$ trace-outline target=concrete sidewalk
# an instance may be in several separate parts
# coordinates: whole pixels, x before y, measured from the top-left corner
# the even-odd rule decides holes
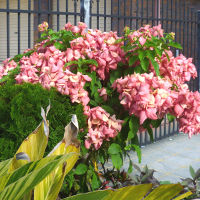
[[[154,176],[161,181],[169,181],[173,183],[180,181],[180,178],[185,178],[190,177],[189,168],[190,164],[196,171],[200,166],[200,135],[195,135],[189,140],[188,135],[180,134],[164,139],[152,144],[142,147],[142,161],[139,165],[136,153],[134,151],[131,155],[132,161],[139,166],[143,167],[147,164],[148,168],[156,170]],[[128,162],[125,161],[124,168],[127,169],[128,167]]]

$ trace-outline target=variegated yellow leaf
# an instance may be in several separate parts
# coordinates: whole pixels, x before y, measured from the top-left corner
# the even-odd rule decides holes
[[[55,200],[57,197],[62,185],[65,176],[73,167],[78,159],[80,151],[79,143],[77,139],[76,138],[78,131],[78,124],[77,120],[76,115],[73,115],[72,118],[71,122],[66,126],[65,131],[64,137],[62,141],[58,143],[49,155],[59,155],[71,153],[71,152],[76,153],[72,157],[68,158],[65,162],[56,169],[48,176],[34,188],[34,200]]]
[[[12,161],[9,169],[8,172],[10,172],[18,168],[31,161],[35,161],[41,159],[43,156],[48,142],[49,132],[49,124],[47,120],[46,121],[46,117],[49,111],[50,107],[50,104],[47,108],[46,114],[43,108],[41,108],[41,115],[43,119],[39,126],[24,140],[19,148],[16,153]]]

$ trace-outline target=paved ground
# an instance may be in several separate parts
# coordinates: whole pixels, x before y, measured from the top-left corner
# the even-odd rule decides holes
[[[140,165],[142,168],[146,163],[148,167],[157,171],[154,175],[158,180],[163,181],[178,182],[182,178],[190,177],[189,168],[190,164],[196,171],[200,166],[200,134],[192,137],[190,140],[187,135],[180,133],[180,134],[170,137],[149,145],[142,147],[142,162]],[[138,160],[136,154],[132,153],[131,159],[138,165]],[[124,168],[128,168],[128,162],[125,162]]]

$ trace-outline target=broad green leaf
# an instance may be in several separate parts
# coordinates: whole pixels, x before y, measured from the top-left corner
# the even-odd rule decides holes
[[[155,61],[155,57],[154,53],[150,50],[147,51],[147,56],[150,60],[153,66],[157,76],[161,75],[160,74],[159,70],[159,66],[157,62]]]
[[[97,173],[93,173],[91,184],[92,189],[94,190],[98,189],[101,185],[101,182],[99,180],[97,175],[95,174]]]
[[[88,193],[79,194],[74,196],[68,197],[66,198],[61,200],[103,200],[104,198],[104,197],[108,196],[111,190],[103,190],[101,191],[96,191]]]
[[[138,51],[138,56],[140,60],[140,61],[144,59],[145,57],[145,51],[140,49]]]
[[[97,191],[89,193],[81,194],[70,197],[63,199],[64,200],[91,200],[95,199],[102,200],[129,200],[140,200],[144,198],[149,192],[152,188],[152,184],[143,184],[139,185],[131,186],[121,188],[116,190],[109,190]],[[177,195],[183,190],[183,187],[179,184],[169,184],[165,185],[162,185],[152,191],[144,200],[158,200],[156,199],[163,200],[170,200]],[[185,197],[189,196],[192,193],[184,194],[186,195]],[[179,200],[181,198],[179,198],[175,200]]]
[[[149,64],[149,60],[147,58],[143,58],[145,59],[141,60],[141,63],[140,61],[142,69],[146,72],[148,72]]]
[[[194,180],[195,178],[195,180],[198,179],[200,176],[200,169],[198,169],[195,174]]]
[[[140,184],[142,185],[130,186],[125,187],[115,190],[108,190],[98,191],[82,194],[77,195],[63,199],[64,200],[95,200],[93,199],[100,200],[140,200],[151,190],[152,186],[152,184]]]
[[[167,118],[169,122],[172,122],[176,117],[174,115],[168,114],[167,113]]]
[[[170,200],[177,195],[183,190],[183,187],[179,184],[168,184],[166,185],[161,185],[157,188],[152,191],[144,200],[157,200],[155,199],[164,200]]]
[[[122,166],[123,164],[123,160],[121,154],[111,154],[111,159],[114,167],[119,170]]]
[[[16,153],[13,159],[12,160],[9,170],[9,172],[10,172],[27,163],[31,161],[35,161],[41,159],[43,156],[48,142],[49,132],[49,123],[46,119],[46,117],[49,111],[50,107],[50,104],[47,108],[46,114],[43,108],[41,108],[41,115],[43,119],[43,120],[37,128],[24,140],[19,148]]]
[[[113,154],[117,154],[121,152],[121,146],[119,144],[113,143],[112,143],[109,148],[108,151],[108,153],[112,155]]]
[[[150,137],[150,139],[153,143],[154,138],[153,140],[153,131],[151,127],[149,126],[147,126],[147,131]]]
[[[59,142],[48,156],[57,155],[61,155],[65,154],[74,153],[73,157],[68,158],[60,165],[57,168],[35,187],[34,192],[34,198],[40,200],[40,199],[45,200],[56,200],[57,197],[60,190],[62,186],[65,175],[73,168],[78,159],[80,151],[80,142],[76,139],[77,137],[78,129],[79,131],[78,123],[76,115],[73,115],[72,118],[71,122],[65,127],[65,132],[63,140]]]
[[[7,173],[9,168],[12,161],[12,159],[10,159],[0,162],[0,177],[6,174]]]
[[[130,130],[128,134],[128,140],[132,140],[130,139],[134,138],[138,131],[140,126],[139,122],[139,118],[133,115],[133,117],[132,115],[129,121],[129,126]]]
[[[179,43],[175,42],[171,42],[167,44],[170,46],[178,49],[183,49],[181,45]]]
[[[154,128],[158,128],[160,125],[163,119],[158,119],[156,120],[151,120],[151,124]]]
[[[141,163],[142,154],[140,146],[136,145],[132,144],[134,145],[132,145],[135,150],[137,154],[139,164],[140,163]]]
[[[195,172],[192,166],[189,167],[190,173],[190,174],[194,180],[195,178]]]
[[[157,76],[159,76],[160,75],[159,66],[157,62],[153,59],[152,58],[151,63],[152,63]]]
[[[32,189],[41,181],[59,166],[65,162],[68,159],[74,156],[76,154],[71,153],[66,155],[60,156],[51,156],[44,158],[43,159],[28,163],[27,166],[25,165],[20,168],[16,169],[15,171],[11,172],[10,177],[8,181],[9,184],[7,184],[3,191],[0,192],[0,199],[13,200],[18,200],[22,199],[25,194],[26,194]]]
[[[139,56],[135,55],[129,58],[129,66],[132,66],[138,59],[138,57]]]
[[[61,43],[59,42],[55,42],[54,45],[56,48],[57,49],[62,50],[66,47]]]
[[[132,161],[130,159],[129,161],[129,165],[128,172],[129,174],[132,173],[133,169]]]
[[[87,171],[87,165],[83,164],[84,163],[80,163],[76,168],[74,173],[78,175],[81,175],[86,173]]]
[[[186,198],[187,197],[191,196],[193,193],[190,191],[187,192],[173,199],[174,200],[181,200]]]

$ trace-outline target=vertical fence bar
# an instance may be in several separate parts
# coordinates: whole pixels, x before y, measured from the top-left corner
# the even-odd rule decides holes
[[[111,30],[113,30],[113,0],[111,0]]]
[[[198,62],[197,63],[198,79],[198,90],[200,93],[200,10],[198,10],[197,15],[197,28],[198,26],[197,31],[197,44],[198,42],[197,48],[198,46],[197,53],[198,53],[197,58]]]
[[[38,0],[38,24],[42,23],[41,22],[41,0]],[[38,38],[40,38],[40,34],[41,35],[39,31],[38,33]]]
[[[7,14],[7,58],[11,57],[10,56],[10,15],[9,4],[9,0],[7,0],[6,4]]]
[[[74,25],[78,24],[77,23],[77,14],[76,16],[77,12],[77,0],[74,0]]]
[[[118,21],[117,27],[117,31],[119,35],[120,32],[120,8],[121,8],[120,4],[120,0],[118,0],[117,9],[118,9],[117,16],[117,23]]]
[[[143,20],[144,13],[144,9],[143,11],[144,7],[143,4],[144,4],[143,0],[141,0],[141,26],[143,26],[143,24],[144,18]]]
[[[168,16],[169,18],[168,14],[169,4],[169,0],[167,0],[166,11],[166,32],[168,32],[168,25],[169,21],[168,18],[169,20]]]
[[[138,25],[139,13],[138,14],[139,8],[139,0],[137,0],[136,7],[136,29],[138,29]]]
[[[185,30],[185,26],[186,16],[186,11],[185,13],[186,7],[186,0],[184,0],[184,5],[183,18],[183,30]],[[185,34],[183,34],[183,44],[182,42],[183,46],[183,51],[185,55]]]
[[[60,7],[59,0],[57,0],[57,31],[59,31],[60,25],[60,18],[59,15],[60,17],[59,13]]]
[[[66,0],[66,23],[68,23],[68,4],[69,4],[68,0]]]
[[[32,47],[31,46],[31,12],[30,14],[31,8],[31,0],[28,0],[28,12],[29,10],[28,17],[28,48]]]
[[[91,0],[90,5],[90,16],[89,25],[90,23],[89,28],[93,27],[92,26],[92,4],[93,2]],[[112,25],[112,19],[111,21],[111,27]],[[112,2],[112,0],[111,0],[111,4]]]
[[[133,6],[133,2],[134,1],[130,0],[130,28],[133,29],[132,22],[133,19],[132,18]]]
[[[99,0],[97,0],[97,29],[99,29]]]
[[[148,0],[146,0],[146,12],[147,24],[149,23],[149,5]]]
[[[107,14],[106,9],[107,4],[106,6],[106,0],[104,0],[104,33],[106,30],[106,21],[107,17],[106,19],[106,12]]]
[[[124,0],[123,5],[124,3],[123,7],[124,5],[124,28],[126,25],[126,8],[127,10],[126,5],[126,0]]]
[[[18,12],[18,32],[17,30],[18,34],[18,54],[20,54],[20,12]],[[18,0],[18,10],[20,10],[20,0]]]
[[[51,0],[48,0],[48,14],[47,17],[49,26],[50,24],[50,13],[49,13],[51,9]]]
[[[85,2],[86,1],[82,0],[80,2],[80,21],[82,22],[86,21],[84,20],[85,18],[85,10],[84,6]]]
[[[152,0],[152,26],[154,26],[154,22],[155,14],[155,0]]]

